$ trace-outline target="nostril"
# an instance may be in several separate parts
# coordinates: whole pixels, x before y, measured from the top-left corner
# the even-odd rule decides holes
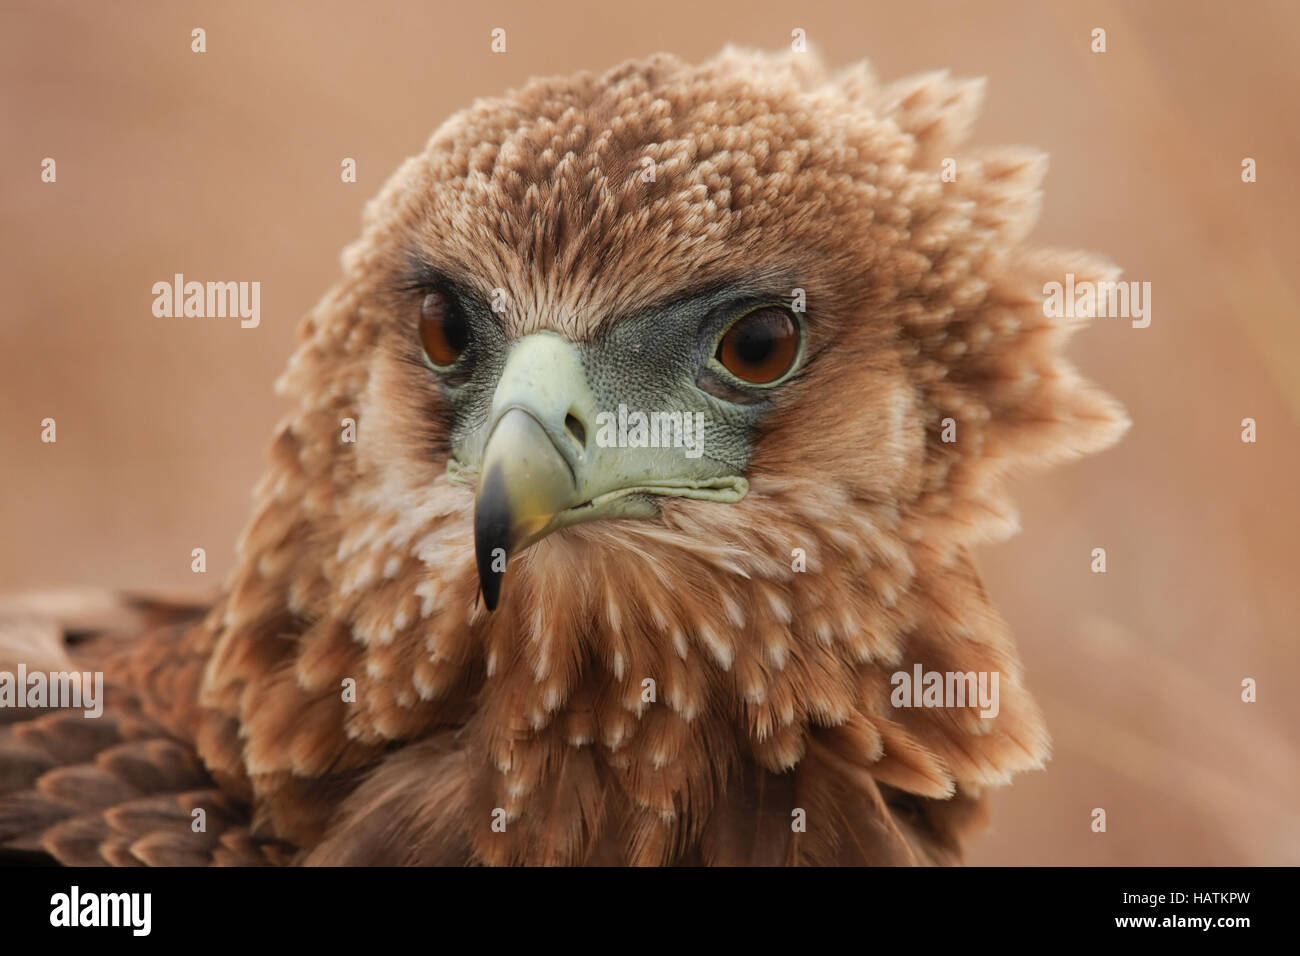
[[[577,417],[570,413],[566,415],[565,424],[565,428],[569,435],[577,442],[579,446],[585,449],[586,445],[586,435],[585,428],[582,423]]]

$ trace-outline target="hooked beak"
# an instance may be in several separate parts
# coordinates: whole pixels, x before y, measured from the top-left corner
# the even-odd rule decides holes
[[[556,516],[576,504],[577,486],[573,470],[535,416],[523,408],[511,406],[493,425],[483,459],[476,503],[474,527],[476,556],[480,583],[487,609],[494,610],[498,601],[501,580],[509,557],[544,535]]]
[[[499,601],[502,579],[510,558],[550,533],[571,524],[606,517],[654,518],[659,512],[651,496],[664,495],[728,502],[739,501],[747,491],[747,481],[723,464],[703,457],[683,458],[680,453],[603,446],[597,439],[598,409],[575,347],[556,333],[542,332],[522,338],[511,352],[494,395],[491,422],[479,464],[474,523],[477,570],[486,607],[494,611]]]

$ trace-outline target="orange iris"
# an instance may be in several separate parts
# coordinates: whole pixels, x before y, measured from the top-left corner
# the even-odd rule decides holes
[[[780,307],[764,307],[744,315],[729,328],[720,341],[716,356],[719,362],[736,377],[751,384],[767,384],[779,379],[791,369],[797,357],[799,349],[799,331],[789,312]]]
[[[419,330],[423,348],[430,361],[437,366],[449,366],[455,363],[464,351],[468,342],[468,330],[464,315],[456,303],[445,292],[436,292],[426,295],[422,303]]]

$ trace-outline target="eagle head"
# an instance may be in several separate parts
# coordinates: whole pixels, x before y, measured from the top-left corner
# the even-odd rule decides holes
[[[454,729],[469,784],[458,806],[469,856],[490,862],[591,860],[617,845],[616,859],[657,862],[718,856],[766,781],[793,788],[776,816],[784,834],[795,802],[819,825],[781,850],[786,860],[830,861],[867,831],[860,806],[910,806],[916,822],[1044,759],[1048,742],[1009,636],[978,580],[970,550],[1016,529],[1000,480],[1011,469],[1059,461],[1106,447],[1125,427],[1120,407],[1077,375],[1060,353],[1071,327],[1042,310],[1042,284],[1065,276],[1113,276],[1105,261],[1021,246],[1037,215],[1045,158],[1034,150],[964,148],[984,87],[940,72],[882,86],[863,65],[832,76],[811,54],[764,55],[729,49],[699,66],[659,55],[599,74],[540,80],[452,116],[367,206],[363,236],[344,252],[344,277],[301,326],[302,341],[280,385],[295,405],[280,429],[226,605],[204,699],[241,723],[242,770],[255,794],[295,787],[291,777],[368,767],[391,745]],[[891,702],[892,674],[924,670],[1000,674],[1000,708],[901,709]],[[478,807],[504,809],[508,831],[491,833]],[[337,705],[339,680],[357,681],[356,703]],[[254,668],[249,661],[270,653],[282,666]],[[312,829],[300,812],[280,829]],[[270,707],[249,688],[289,699]]]

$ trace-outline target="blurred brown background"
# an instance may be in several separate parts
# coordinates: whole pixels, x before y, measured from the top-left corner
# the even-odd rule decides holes
[[[0,269],[6,301],[0,312],[0,591],[67,583],[178,589],[216,586],[228,570],[279,405],[270,388],[291,351],[293,326],[337,277],[339,250],[358,233],[361,205],[452,110],[541,74],[603,68],[662,49],[698,61],[728,42],[778,49],[800,26],[833,67],[869,57],[883,80],[936,67],[989,78],[988,102],[976,142],[1038,144],[1053,158],[1037,243],[1101,250],[1153,288],[1151,328],[1105,319],[1076,338],[1071,353],[1083,369],[1126,403],[1135,425],[1117,449],[1076,466],[1019,481],[1024,533],[980,555],[990,588],[1016,630],[1057,745],[1053,763],[996,796],[993,830],[975,847],[972,863],[1211,864],[1300,863],[1300,693],[1297,467],[1300,463],[1300,312],[1298,298],[1300,7],[1292,3],[1072,3],[783,2],[610,4],[540,3],[5,3],[0,14]],[[238,320],[155,320],[151,285],[174,275],[262,282],[262,326],[240,330]],[[200,582],[190,571],[190,549],[207,548],[210,572]],[[508,54],[489,53],[489,31],[507,28]],[[1090,574],[1090,550],[1107,548],[1109,573]],[[357,159],[359,183],[340,183],[341,158]],[[39,422],[57,418],[58,444],[41,444]],[[1258,420],[1258,444],[1240,442],[1240,420]],[[44,156],[57,159],[58,184],[39,182]],[[1090,832],[1091,808],[1108,810],[1108,833]],[[1090,30],[1107,29],[1108,53],[1090,53]],[[1242,157],[1258,160],[1258,183],[1240,182]],[[1239,701],[1245,676],[1259,681],[1259,703]],[[207,53],[190,53],[191,28],[207,29]]]

